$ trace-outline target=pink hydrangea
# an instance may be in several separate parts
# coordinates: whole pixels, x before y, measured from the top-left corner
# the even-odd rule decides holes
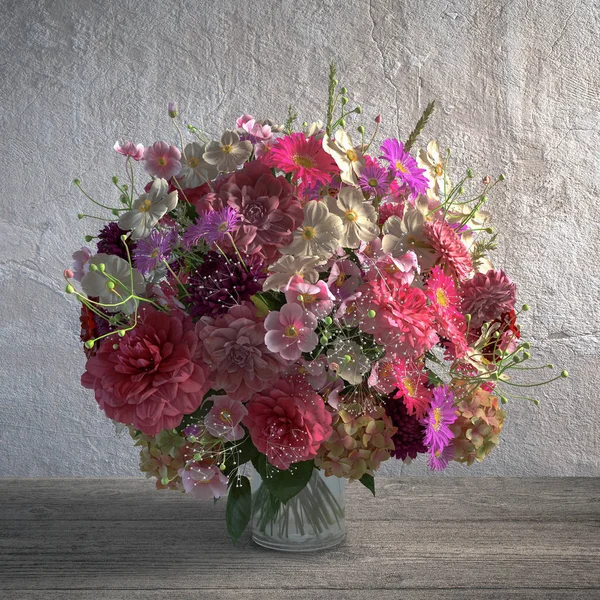
[[[287,304],[298,304],[319,319],[324,317],[330,313],[333,308],[333,303],[334,297],[324,281],[318,281],[315,285],[304,281],[300,276],[294,276],[290,283],[289,288],[285,293]]]
[[[247,405],[248,414],[242,422],[248,429],[252,440],[257,449],[265,455],[271,465],[283,470],[288,469],[292,463],[309,460],[317,455],[320,445],[329,438],[332,432],[331,424],[332,418],[325,406],[323,399],[304,382],[298,382],[288,379],[282,379],[275,383],[269,391],[256,394]]]
[[[199,340],[190,318],[178,311],[172,311],[168,314],[153,308],[143,308],[139,312],[137,325],[122,338],[111,339],[101,344],[95,355],[88,359],[85,372],[81,380],[83,387],[94,390],[97,402],[108,417],[121,423],[130,424],[147,435],[157,435],[162,429],[173,429],[180,424],[184,415],[193,413],[200,405],[204,395],[210,387],[207,377],[207,368],[196,353]]]
[[[151,175],[168,180],[179,173],[181,169],[181,154],[178,148],[170,145],[165,142],[159,141],[148,147],[144,150],[145,170]]]
[[[230,307],[227,313],[213,318],[205,316],[196,324],[197,335],[201,338],[203,360],[210,370],[209,376],[213,389],[223,389],[232,400],[247,401],[255,392],[259,392],[269,387],[279,378],[279,372],[288,365],[277,355],[272,353],[265,344],[264,321],[257,317],[255,307],[245,303]]]
[[[179,470],[185,492],[189,494],[196,499],[203,500],[208,500],[221,497],[227,492],[228,478],[215,465],[203,466],[199,464],[193,464],[189,468]]]
[[[130,141],[123,143],[122,145],[117,141],[114,146],[114,150],[120,154],[124,156],[130,156],[134,160],[139,161],[143,159],[144,153],[144,146],[141,144],[137,144],[137,145]]]
[[[516,300],[516,286],[507,276],[503,270],[491,270],[484,274],[478,273],[470,280],[464,283],[461,290],[462,298],[462,303],[461,307],[464,314],[470,314],[472,327],[479,328],[484,323],[500,318],[502,314],[511,312],[514,308]]]
[[[317,324],[317,318],[298,304],[285,304],[280,311],[272,311],[267,315],[264,325],[266,330],[265,341],[267,347],[271,352],[278,353],[283,359],[293,361],[299,359],[302,353],[312,351],[318,343],[318,337],[315,331]]]
[[[220,396],[212,396],[213,405],[204,418],[204,424],[209,433],[214,436],[231,442],[242,439],[245,434],[245,430],[240,424],[242,420],[248,412],[242,402],[233,399],[225,395]]]

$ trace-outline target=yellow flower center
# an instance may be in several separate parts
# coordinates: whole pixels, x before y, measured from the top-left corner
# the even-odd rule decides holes
[[[402,382],[407,392],[407,393],[410,397],[414,397],[416,391],[416,387],[414,383],[409,377],[404,377],[406,378],[403,378]]]
[[[160,157],[157,160],[157,164],[158,162],[159,166],[163,167],[167,165],[167,162],[165,158],[164,157]]]
[[[346,219],[351,222],[355,222],[358,218],[356,211],[352,210],[347,210],[345,214]]]
[[[221,149],[223,153],[225,153],[229,154],[233,152],[233,146],[229,144],[225,145],[223,145]]]
[[[433,413],[434,418],[433,429],[438,432],[442,424],[441,419],[442,419],[441,410],[440,408],[434,408]]]
[[[392,371],[392,367],[391,363],[383,363],[378,370],[379,376],[385,378],[391,375]]]
[[[314,168],[314,163],[311,157],[305,155],[301,155],[295,154],[297,155],[293,155],[292,160],[297,166],[307,168]]]
[[[395,165],[397,170],[398,170],[403,173],[405,173],[407,172],[407,168],[405,166],[401,161],[397,161]]]
[[[394,263],[390,263],[392,264],[387,265],[384,270],[388,273],[393,274],[394,274],[399,271],[399,270]]]
[[[285,336],[290,338],[294,338],[298,336],[299,335],[298,331],[294,325],[288,325],[285,330]]]
[[[306,304],[310,304],[315,302],[316,298],[314,294],[306,293],[305,294],[301,294],[302,300],[302,302]]]
[[[346,155],[349,161],[354,162],[356,162],[358,159],[357,153],[352,149],[348,149],[346,152]]]
[[[150,256],[152,257],[150,258],[156,258],[158,255],[158,249],[153,249]]]
[[[440,288],[439,287],[436,291],[436,296],[437,302],[440,306],[445,307],[449,304],[449,303],[448,297],[444,289]]]
[[[219,232],[223,233],[228,231],[228,223],[225,221],[219,225],[218,230]]]
[[[219,414],[220,419],[223,423],[230,424],[232,420],[230,412],[226,410],[222,410]]]
[[[199,163],[198,159],[194,157],[192,157],[187,160],[187,162],[188,166],[193,169],[197,167]]]
[[[344,272],[340,272],[335,282],[336,286],[339,287],[343,286],[345,282],[347,277],[345,273]]]
[[[443,168],[442,164],[439,163],[435,165],[434,170],[437,177],[441,177],[443,174]]]
[[[152,204],[151,200],[147,199],[140,204],[139,209],[138,207],[139,212],[148,212],[151,208]]]
[[[369,180],[368,178],[368,183],[371,187],[375,188],[378,184],[378,180],[375,178],[370,178]]]
[[[311,240],[315,238],[316,237],[316,233],[315,228],[310,226],[305,226],[302,231],[302,235],[303,239],[307,240]]]

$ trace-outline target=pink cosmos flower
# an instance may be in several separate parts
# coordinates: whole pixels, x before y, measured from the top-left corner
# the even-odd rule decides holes
[[[445,271],[455,275],[459,281],[465,281],[473,269],[473,265],[471,255],[457,233],[448,225],[442,221],[434,221],[432,222],[426,222],[423,226],[423,231],[429,240],[430,244],[439,256],[438,262],[443,267]]]
[[[165,142],[159,141],[148,147],[144,150],[145,169],[148,173],[157,177],[167,180],[179,173],[181,169],[181,154],[178,148],[170,145]]]
[[[328,286],[335,298],[343,300],[354,294],[360,283],[360,269],[355,263],[347,259],[333,262],[327,282]]]
[[[270,153],[272,148],[276,144],[277,139],[272,137],[261,141],[255,144],[254,150],[255,158],[259,160],[263,159],[265,165],[268,161],[266,157]]]
[[[213,318],[206,316],[196,323],[196,332],[201,340],[203,362],[210,368],[209,378],[213,389],[223,389],[229,397],[235,400],[246,401],[255,393],[270,387],[279,378],[279,374],[287,365],[280,356],[272,353],[265,344],[265,326],[263,320],[257,317],[255,308],[249,303],[231,306],[227,313]]]
[[[278,353],[283,359],[295,361],[300,358],[302,353],[312,351],[318,343],[318,337],[315,331],[317,324],[317,319],[313,314],[304,309],[298,304],[285,304],[280,311],[272,311],[267,315],[264,324],[266,330],[265,341],[267,347],[271,352]]]
[[[94,390],[97,402],[109,418],[121,423],[130,424],[147,435],[156,435],[164,429],[173,429],[180,424],[184,415],[193,413],[200,405],[204,395],[210,387],[207,377],[207,368],[196,352],[199,340],[190,318],[180,311],[173,310],[168,314],[150,307],[139,310],[137,325],[122,338],[115,338],[101,344],[95,355],[88,359],[85,372],[81,379],[83,387]]]
[[[238,118],[235,125],[249,134],[251,141],[266,140],[272,138],[272,133],[271,126],[260,122],[250,115],[245,114]]]
[[[318,281],[315,285],[304,281],[300,276],[294,276],[291,281],[288,289],[285,294],[287,304],[298,304],[305,309],[312,313],[318,320],[328,315],[332,310],[334,297],[324,281]]]
[[[368,386],[388,395],[395,390],[397,386],[396,377],[394,369],[394,363],[395,359],[386,358],[384,357],[373,364],[371,372],[368,379]]]
[[[240,424],[243,418],[247,415],[247,411],[244,405],[239,401],[225,395],[221,396],[214,396],[210,398],[214,404],[204,418],[204,424],[209,433],[214,436],[231,442],[242,439],[245,435],[245,430]]]
[[[242,422],[248,429],[252,440],[257,449],[266,455],[270,464],[285,471],[294,463],[308,460],[315,457],[321,444],[328,439],[332,432],[331,424],[332,418],[325,406],[323,398],[305,383],[298,383],[288,379],[281,379],[267,392],[255,394],[247,405],[248,414]]]
[[[135,145],[134,143],[129,141],[122,144],[122,145],[117,141],[114,146],[115,151],[124,156],[130,156],[133,160],[138,161],[142,160],[144,153],[144,146],[140,144]]]
[[[196,499],[203,500],[209,500],[215,498],[219,498],[225,494],[227,490],[228,479],[215,465],[205,466],[198,464],[194,464],[186,469],[181,469],[179,472],[185,491]]]

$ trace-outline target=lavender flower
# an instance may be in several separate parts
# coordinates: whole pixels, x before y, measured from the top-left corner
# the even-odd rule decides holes
[[[365,192],[379,196],[385,195],[389,189],[389,180],[388,175],[385,169],[375,165],[364,167],[358,182],[359,187]]]
[[[427,463],[431,470],[440,471],[444,470],[447,466],[449,461],[452,460],[454,453],[452,446],[447,446],[441,451],[435,450],[431,450],[428,452]]]
[[[136,268],[143,274],[147,274],[157,269],[158,266],[164,262],[169,262],[172,250],[177,240],[177,232],[173,230],[166,232],[161,232],[157,230],[153,230],[149,236],[143,239],[138,241],[134,254],[134,260]]]
[[[185,244],[189,247],[196,245],[201,239],[205,240],[207,244],[217,243],[223,240],[227,234],[233,233],[239,224],[240,220],[239,212],[228,206],[220,210],[212,211],[201,216],[195,223],[188,227],[183,237]]]
[[[419,168],[416,161],[409,153],[405,151],[403,143],[395,139],[385,139],[381,146],[382,154],[381,158],[389,162],[391,171],[412,193],[414,197],[420,194],[425,194],[428,188],[428,181],[424,174],[425,170]]]
[[[454,395],[452,391],[446,386],[434,388],[430,409],[426,417],[419,422],[425,427],[425,444],[433,454],[442,452],[450,443],[454,436],[449,427],[457,418],[453,403]]]

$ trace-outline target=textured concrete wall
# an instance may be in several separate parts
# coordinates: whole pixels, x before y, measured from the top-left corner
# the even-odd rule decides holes
[[[94,233],[95,224],[75,219],[85,203],[69,183],[77,175],[100,199],[112,197],[110,178],[122,165],[111,148],[118,137],[145,143],[175,137],[164,108],[169,99],[178,99],[183,116],[216,135],[242,112],[282,119],[291,101],[306,120],[324,115],[327,62],[336,58],[341,79],[363,107],[365,124],[381,111],[386,132],[404,139],[429,99],[437,98],[439,109],[427,132],[453,148],[457,169],[471,166],[481,175],[505,172],[509,179],[490,204],[503,240],[494,258],[519,284],[520,299],[533,307],[524,320],[525,333],[537,344],[537,356],[568,369],[572,379],[537,392],[543,404],[538,408],[524,402],[511,402],[503,442],[484,464],[469,470],[453,466],[447,473],[479,475],[600,475],[597,386],[600,369],[599,226],[599,4],[591,0],[481,1],[456,0],[344,2],[337,0],[233,1],[229,2],[108,0],[0,0],[0,132],[3,145],[0,232],[0,475],[127,475],[136,473],[137,456],[127,437],[117,438],[88,391],[78,388],[84,361],[78,342],[77,305],[62,294],[61,273],[85,233]],[[422,474],[425,465],[388,462],[385,473]]]

